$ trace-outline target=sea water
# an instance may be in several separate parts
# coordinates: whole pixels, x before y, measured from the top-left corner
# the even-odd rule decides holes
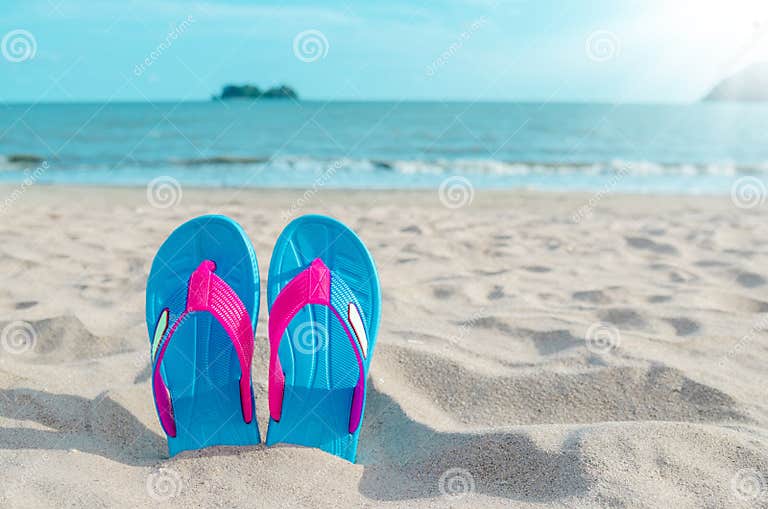
[[[729,194],[736,179],[750,174],[764,182],[768,174],[768,104],[714,103],[671,105],[395,102],[342,102],[271,100],[219,102],[68,104],[24,104],[0,105],[0,182],[17,182],[34,173],[38,182],[107,185],[145,185],[156,177],[169,177],[191,186],[426,188],[438,186],[448,177],[461,176],[478,188],[516,188],[664,193]]]

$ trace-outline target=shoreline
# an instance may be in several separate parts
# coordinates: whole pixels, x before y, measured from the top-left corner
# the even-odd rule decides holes
[[[439,205],[439,188],[432,186],[409,188],[385,188],[329,187],[319,186],[314,190],[312,186],[292,187],[255,187],[191,185],[183,184],[182,192],[192,194],[199,198],[211,194],[265,194],[279,200],[287,196],[299,196],[309,192],[354,200],[365,195],[387,194],[391,196],[404,195],[416,196],[425,201],[419,205],[427,205],[431,197],[435,197]],[[703,200],[717,202],[730,202],[730,192],[715,194],[706,193],[696,194],[670,192],[661,194],[640,192],[537,189],[525,188],[474,188],[473,205],[475,198],[484,203],[498,199],[514,197],[529,198],[554,196],[576,200],[584,200],[598,195],[607,200],[646,200],[650,197],[662,200]],[[70,183],[55,183],[41,182],[28,186],[26,192],[37,195],[50,192],[54,195],[62,193],[86,194],[95,192],[115,195],[124,199],[142,192],[146,194],[149,186],[136,184],[115,185]],[[5,182],[0,182],[0,197],[9,194],[20,186]]]

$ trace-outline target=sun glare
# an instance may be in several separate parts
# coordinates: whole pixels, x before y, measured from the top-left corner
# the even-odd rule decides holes
[[[768,3],[763,0],[739,0],[727,1],[720,0],[697,3],[693,6],[689,5],[682,5],[669,6],[671,18],[685,23],[685,32],[682,36],[692,37],[706,41],[711,45],[718,44],[732,44],[740,40],[749,41],[759,36],[768,34]]]
[[[703,2],[665,3],[655,15],[654,19],[645,21],[653,24],[681,44],[697,51],[706,52],[721,68],[722,73],[729,74],[753,62],[768,60],[768,2],[764,0],[711,0]]]

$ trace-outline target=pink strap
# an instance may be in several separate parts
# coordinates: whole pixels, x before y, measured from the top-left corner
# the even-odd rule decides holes
[[[278,355],[278,349],[284,333],[291,321],[301,308],[309,304],[317,304],[329,307],[342,325],[355,351],[359,367],[359,378],[353,394],[349,425],[349,432],[354,433],[360,424],[365,390],[365,373],[363,361],[356,342],[339,312],[331,303],[331,272],[319,257],[313,261],[310,266],[292,279],[282,290],[272,305],[269,316],[270,366],[269,387],[268,394],[271,419],[280,421],[284,394],[285,378]]]
[[[250,317],[242,302],[232,288],[223,280],[213,273],[217,267],[213,261],[207,260],[201,263],[191,276],[188,284],[187,305],[186,309],[173,324],[155,362],[153,377],[153,386],[158,412],[163,429],[171,437],[176,437],[176,428],[170,394],[160,374],[160,366],[166,349],[176,329],[191,312],[205,311],[211,313],[221,324],[232,341],[237,353],[241,370],[240,387],[240,395],[243,417],[246,423],[251,423],[253,416],[251,393],[251,366],[254,344],[254,335]]]

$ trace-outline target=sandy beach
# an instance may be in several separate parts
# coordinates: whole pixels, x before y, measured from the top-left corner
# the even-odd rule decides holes
[[[145,188],[82,188],[37,185],[16,194],[0,213],[0,328],[4,331],[0,359],[0,506],[5,507],[360,507],[768,507],[768,207],[740,210],[726,197],[680,197],[476,191],[471,202],[457,208],[446,207],[435,191],[355,191],[187,190],[166,209],[149,199]],[[213,448],[168,459],[164,435],[156,417],[149,380],[149,347],[144,318],[145,282],[155,250],[177,224],[204,213],[226,213],[244,226],[256,248],[262,277],[266,277],[272,246],[283,226],[295,215],[314,212],[335,216],[352,227],[367,244],[379,267],[383,293],[382,323],[373,364],[357,465],[315,450],[292,447]],[[267,429],[267,311],[264,280],[253,373],[261,436]],[[13,187],[2,187],[0,197],[13,195]]]

